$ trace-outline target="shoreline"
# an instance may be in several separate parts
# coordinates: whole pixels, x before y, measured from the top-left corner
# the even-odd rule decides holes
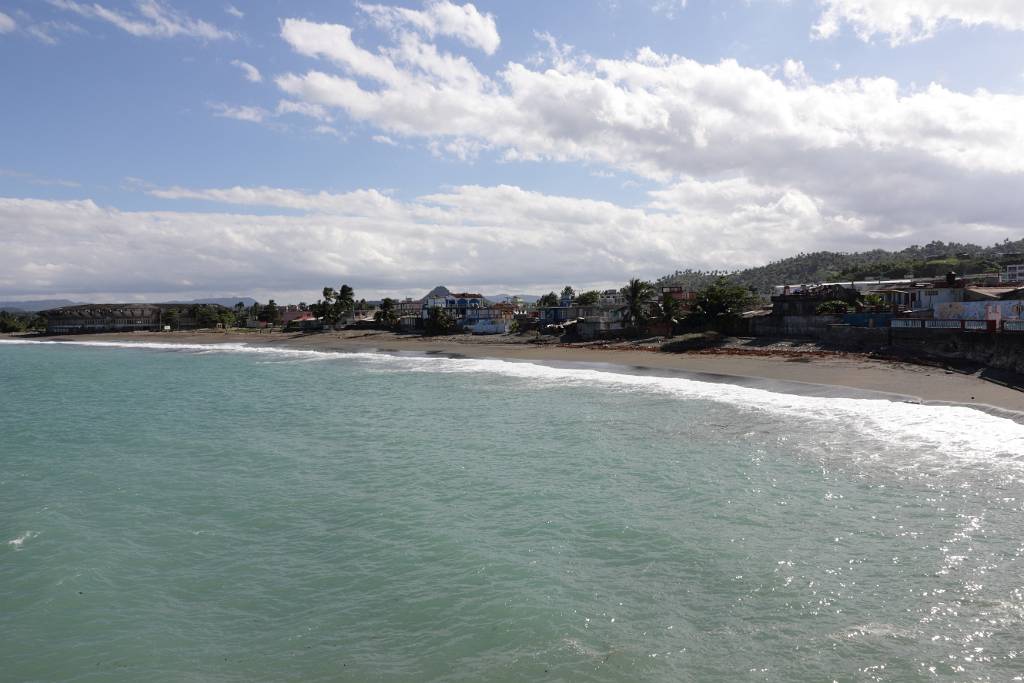
[[[215,344],[234,343],[315,351],[362,352],[428,355],[556,364],[585,364],[604,371],[676,376],[700,381],[736,384],[770,391],[822,397],[872,398],[937,405],[959,405],[972,407],[1024,423],[1024,391],[980,378],[979,373],[957,372],[938,367],[871,358],[864,354],[815,352],[741,355],[697,352],[673,353],[639,349],[601,348],[551,344],[537,344],[505,338],[461,336],[428,338],[373,330],[352,330],[309,334],[206,331],[105,333],[79,336],[7,338],[46,341],[105,341]]]

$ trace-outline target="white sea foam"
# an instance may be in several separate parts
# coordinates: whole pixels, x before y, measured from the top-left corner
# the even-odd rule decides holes
[[[20,536],[8,541],[7,544],[13,547],[15,551],[21,550],[25,541],[37,537],[39,533],[29,530]]]
[[[131,348],[208,353],[246,353],[281,359],[306,360],[346,359],[388,371],[500,375],[542,386],[602,387],[608,390],[655,394],[683,399],[727,403],[739,409],[777,415],[821,424],[823,433],[836,427],[917,450],[934,453],[934,458],[946,464],[970,462],[995,458],[1024,469],[1024,424],[965,406],[938,406],[876,399],[806,396],[769,391],[764,389],[675,377],[618,373],[584,367],[557,367],[533,363],[492,359],[449,358],[438,356],[398,356],[384,353],[330,352],[257,346],[236,343],[214,344],[186,344],[143,342],[106,342],[94,341],[40,342],[18,340],[6,343],[71,344],[98,347]]]

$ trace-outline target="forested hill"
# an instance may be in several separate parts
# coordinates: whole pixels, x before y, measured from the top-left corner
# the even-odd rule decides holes
[[[696,290],[705,286],[721,275],[747,287],[753,287],[763,294],[769,293],[772,287],[779,284],[826,282],[874,279],[896,279],[911,275],[915,277],[940,276],[952,270],[959,273],[995,272],[1008,263],[1024,263],[1024,239],[983,247],[972,244],[933,242],[923,246],[916,245],[894,252],[879,249],[870,251],[850,253],[826,252],[803,253],[758,267],[735,271],[705,271],[683,270],[659,279],[657,285],[677,285]]]

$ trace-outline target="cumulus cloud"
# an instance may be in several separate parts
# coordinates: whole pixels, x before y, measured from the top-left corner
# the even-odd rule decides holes
[[[298,53],[329,62],[328,68],[280,75],[274,82],[293,99],[344,112],[349,118],[375,126],[377,135],[421,139],[432,153],[470,160],[487,150],[509,160],[577,162],[630,172],[669,186],[688,176],[707,183],[726,177],[740,177],[759,187],[781,188],[810,198],[835,220],[823,218],[824,224],[847,231],[851,220],[864,228],[851,243],[867,246],[864,236],[914,238],[928,225],[959,226],[946,232],[952,237],[1011,236],[1019,229],[1020,189],[1024,181],[1024,96],[984,91],[960,92],[938,85],[908,88],[889,78],[851,78],[816,84],[799,61],[787,61],[778,73],[746,67],[731,59],[711,65],[645,48],[624,59],[600,59],[560,47],[552,38],[550,56],[534,67],[512,62],[490,77],[463,57],[442,52],[414,35],[397,36],[394,43],[371,51],[355,45],[349,27],[288,19],[281,35]]]
[[[263,80],[260,71],[254,66],[244,61],[235,59],[231,63],[232,65],[237,67],[242,70],[246,80],[257,84]]]
[[[823,84],[812,84],[800,62],[787,62],[782,79],[728,59],[713,65],[642,49],[629,59],[566,58],[541,69],[510,62],[494,79],[484,74],[465,58],[440,52],[435,47],[407,34],[395,45],[372,52],[355,45],[349,27],[289,19],[283,23],[282,37],[299,53],[333,62],[342,73],[311,70],[303,74],[287,73],[276,78],[277,86],[295,99],[343,110],[353,119],[370,123],[384,132],[436,141],[469,140],[501,150],[510,159],[576,160],[602,163],[663,181],[681,173],[714,173],[742,168],[791,166],[794,155],[825,157],[855,152],[882,160],[893,154],[924,155],[939,164],[972,170],[1018,173],[1024,170],[1024,97],[979,91],[966,94],[935,85],[909,91],[889,78],[846,79]]]
[[[1018,31],[1024,29],[1024,3],[1016,0],[818,0],[824,9],[813,29],[814,35],[825,39],[838,33],[844,23],[850,25],[861,40],[868,41],[875,35],[887,35],[890,43],[894,45],[931,38],[944,24],[959,24],[965,26],[988,25],[1008,30]]]
[[[225,8],[225,12],[230,15],[236,18],[244,18],[245,14],[240,10],[232,4],[228,4]]]
[[[223,30],[206,21],[194,19],[156,0],[136,0],[134,13],[128,14],[97,3],[82,3],[75,0],[47,0],[52,6],[87,18],[105,21],[130,34],[138,37],[169,38],[181,36],[207,40],[232,39],[236,36],[230,32]]]
[[[17,27],[15,20],[7,14],[0,12],[0,34],[13,32]]]
[[[370,4],[359,4],[360,9],[368,15],[379,26],[390,29],[409,28],[422,32],[432,38],[438,35],[451,36],[470,46],[483,50],[488,55],[493,55],[501,43],[494,16],[480,13],[473,4],[458,5],[447,0],[429,0],[422,11],[393,6]]]
[[[758,264],[803,250],[904,245],[908,242],[964,238],[954,215],[927,224],[901,223],[880,232],[871,216],[840,212],[821,197],[795,187],[760,185],[740,176],[709,181],[687,176],[652,192],[642,206],[630,207],[593,199],[550,195],[513,186],[459,186],[405,201],[373,188],[333,194],[272,187],[184,188],[147,188],[149,195],[168,201],[185,200],[210,202],[228,208],[202,211],[124,211],[87,201],[0,199],[0,224],[20,226],[18,232],[0,233],[0,246],[12,267],[0,273],[0,293],[10,296],[107,292],[154,297],[234,291],[313,294],[325,283],[348,280],[368,296],[419,293],[438,283],[492,290],[544,291],[567,282],[582,288],[612,286],[634,276],[653,278],[681,267],[728,268]],[[994,241],[1010,234],[1005,227],[978,223],[973,234],[982,241]],[[1015,211],[1016,230],[1022,228],[1022,199],[1000,210]]]

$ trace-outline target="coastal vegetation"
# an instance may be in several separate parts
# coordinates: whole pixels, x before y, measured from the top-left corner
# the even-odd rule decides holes
[[[686,320],[692,326],[703,326],[713,329],[722,330],[726,329],[737,321],[741,313],[749,309],[757,303],[757,297],[750,289],[725,277],[719,277],[706,287],[698,291],[693,310]]]
[[[456,321],[443,308],[435,307],[430,309],[428,316],[425,322],[424,333],[428,336],[435,336],[451,334],[456,331]]]
[[[390,298],[384,298],[381,302],[379,309],[374,314],[374,321],[386,327],[391,328],[397,326],[399,321],[397,313],[395,309],[395,301]]]
[[[626,324],[631,329],[635,329],[649,318],[649,314],[656,291],[652,283],[635,278],[632,278],[622,291],[626,307]]]
[[[328,286],[324,287],[322,291],[323,298],[309,307],[317,318],[322,318],[328,324],[335,324],[347,314],[351,313],[355,310],[354,289],[347,284],[342,284],[338,290]]]
[[[45,329],[45,320],[36,314],[23,311],[8,311],[4,310],[0,312],[0,333],[12,333],[25,332],[30,330]]]
[[[553,307],[559,305],[559,296],[553,291],[542,296],[537,300],[536,305],[539,307]]]
[[[951,270],[961,273],[995,272],[1008,263],[1018,263],[1024,260],[1024,239],[982,247],[974,244],[936,241],[922,246],[915,245],[899,251],[875,250],[849,253],[824,251],[800,254],[759,267],[730,271],[679,270],[656,281],[657,286],[681,286],[690,290],[699,290],[708,286],[721,276],[764,295],[770,294],[772,287],[781,283],[803,283],[844,282],[853,280],[896,279],[907,277],[930,277],[943,275]]]

